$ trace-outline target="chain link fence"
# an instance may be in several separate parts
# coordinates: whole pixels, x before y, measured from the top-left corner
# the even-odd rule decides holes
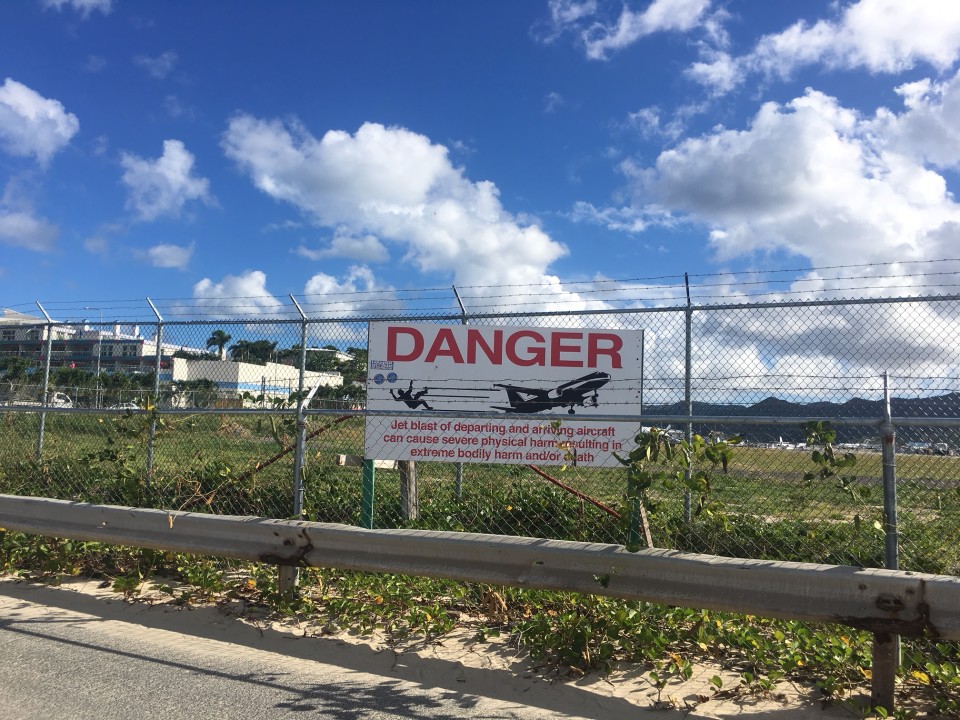
[[[410,527],[618,543],[627,542],[634,517],[626,498],[627,468],[580,466],[561,451],[548,460],[499,465],[467,460],[363,463],[365,428],[380,431],[396,418],[366,411],[368,325],[377,321],[644,331],[643,363],[634,374],[642,406],[635,428],[664,427],[671,437],[741,438],[725,470],[713,471],[702,494],[660,483],[649,489],[645,525],[655,546],[732,556],[884,567],[894,560],[902,569],[960,575],[956,536],[960,523],[960,391],[960,297],[672,307],[600,312],[279,320],[121,323],[24,322],[0,325],[0,492],[224,514],[287,517],[383,527]],[[822,477],[805,429],[809,420],[831,421],[835,458],[855,458],[832,475]],[[894,506],[884,481],[883,426],[888,404],[896,435]],[[464,406],[462,415],[478,422],[504,419],[504,413]],[[890,529],[896,529],[898,558],[889,558]],[[633,445],[632,433],[614,439],[626,453]],[[617,397],[609,397],[610,414],[619,418]],[[597,453],[613,453],[613,443],[593,446]],[[524,419],[547,425],[547,414]]]

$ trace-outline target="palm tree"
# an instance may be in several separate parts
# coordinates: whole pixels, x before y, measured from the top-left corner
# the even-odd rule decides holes
[[[232,336],[221,329],[218,329],[212,332],[211,336],[206,340],[206,348],[217,347],[219,358],[224,361],[225,357],[225,347],[232,338]]]

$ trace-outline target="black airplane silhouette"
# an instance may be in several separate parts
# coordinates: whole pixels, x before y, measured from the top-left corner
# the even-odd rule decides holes
[[[593,408],[598,405],[598,389],[609,382],[611,377],[608,373],[594,372],[560,385],[553,389],[532,388],[505,384],[494,384],[494,386],[505,389],[508,397],[509,407],[499,406],[491,406],[495,409],[513,413],[536,413],[559,407],[569,407],[568,414],[575,414],[575,406],[586,407],[588,402]]]

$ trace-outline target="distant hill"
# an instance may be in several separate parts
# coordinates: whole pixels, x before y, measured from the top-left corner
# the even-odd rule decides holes
[[[824,402],[796,403],[774,397],[770,397],[751,405],[718,404],[693,402],[693,416],[728,416],[732,418],[747,416],[767,416],[781,418],[797,417],[836,418],[861,418],[873,420],[879,425],[883,411],[883,401],[853,398],[843,403]],[[891,398],[891,413],[894,418],[955,418],[960,424],[960,392],[922,398]],[[757,442],[774,442],[781,438],[786,442],[804,442],[802,425],[742,425],[733,420],[719,429],[726,434],[736,434]],[[897,427],[897,445],[909,442],[948,442],[955,448],[960,447],[960,428]],[[866,426],[847,427],[835,426],[838,442],[875,442],[878,435]],[[655,405],[644,407],[644,415],[686,415],[686,403],[680,402],[667,405]],[[695,424],[694,431],[702,435],[717,427]]]

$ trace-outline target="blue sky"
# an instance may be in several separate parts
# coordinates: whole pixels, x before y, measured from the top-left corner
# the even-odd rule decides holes
[[[575,309],[673,302],[686,272],[699,298],[845,296],[936,291],[944,275],[959,270],[960,208],[955,200],[960,160],[960,4],[938,0],[781,1],[695,0],[546,0],[473,2],[251,2],[151,3],[126,0],[24,0],[0,4],[0,306],[32,312],[38,299],[64,318],[72,306],[125,307],[150,295],[169,308],[225,317],[275,314],[291,292],[315,312],[365,312],[416,305],[414,290],[458,285],[469,308]],[[452,294],[440,291],[419,303],[452,305]]]

